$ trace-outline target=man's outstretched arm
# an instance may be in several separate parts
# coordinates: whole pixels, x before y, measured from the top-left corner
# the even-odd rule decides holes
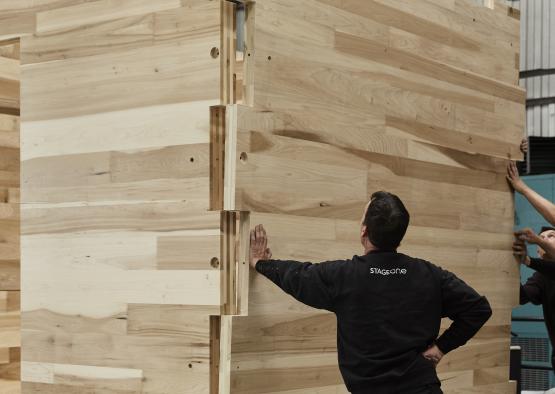
[[[251,232],[250,263],[252,267],[272,281],[284,291],[292,296],[299,301],[315,308],[322,309],[333,310],[333,306],[334,290],[330,278],[328,270],[332,262],[328,262],[319,264],[313,264],[309,262],[303,262],[271,259],[271,252],[267,244],[267,236],[265,230],[262,225],[258,225]]]
[[[555,226],[555,204],[545,198],[526,185],[524,181],[520,178],[516,164],[517,163],[511,161],[508,165],[507,172],[507,179],[515,191],[523,195],[533,206],[550,224]]]

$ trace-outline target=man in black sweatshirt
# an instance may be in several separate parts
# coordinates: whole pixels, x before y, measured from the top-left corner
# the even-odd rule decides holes
[[[337,320],[337,342],[339,367],[348,390],[354,394],[407,394],[442,393],[435,368],[443,355],[464,344],[477,333],[492,314],[488,301],[452,273],[424,260],[410,257],[396,251],[409,225],[409,214],[399,198],[388,192],[375,192],[366,206],[362,220],[360,236],[365,255],[342,260],[314,264],[307,262],[272,260],[265,230],[260,224],[251,233],[250,264],[287,293],[304,304],[335,313]],[[438,339],[441,317],[448,317],[454,322]]]
[[[545,323],[552,346],[555,347],[555,280],[555,261],[546,261],[546,251],[539,246],[537,252],[541,259],[529,258],[526,254],[526,246],[523,239],[518,239],[513,246],[515,254],[523,256],[523,262],[530,267],[537,270],[526,282],[525,284],[520,286],[520,304],[522,305],[531,302],[536,305],[542,305]],[[555,228],[551,227],[543,227],[540,232],[540,237],[555,247]],[[555,354],[552,353],[551,358],[552,366],[555,372]]]
[[[536,235],[532,229],[526,228],[515,232],[516,240],[513,245],[513,249],[516,255],[521,257],[521,262],[531,268],[542,274],[548,279],[555,280],[555,228],[544,226],[541,230],[539,235]],[[531,258],[527,255],[526,248],[526,242],[537,246],[537,252],[540,258]]]

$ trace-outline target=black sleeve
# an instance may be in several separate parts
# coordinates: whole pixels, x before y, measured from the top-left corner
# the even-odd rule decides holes
[[[520,284],[520,304],[522,305],[531,302],[536,305],[542,304],[542,298],[543,280],[541,274],[536,271],[526,282],[524,285]]]
[[[442,307],[442,317],[449,317],[453,322],[436,341],[436,345],[445,354],[465,344],[469,339],[473,337],[491,316],[492,312],[491,308],[486,298],[480,295],[473,289],[451,272],[440,269],[441,279]]]
[[[530,258],[531,261],[529,267],[541,273],[551,280],[555,280],[555,261],[548,261],[537,258]]]
[[[299,301],[314,308],[323,309],[333,311],[333,307],[335,295],[335,288],[332,281],[334,277],[333,271],[342,261],[333,261],[316,264],[305,262],[278,260],[259,260],[255,267],[257,271],[265,276],[287,293]]]

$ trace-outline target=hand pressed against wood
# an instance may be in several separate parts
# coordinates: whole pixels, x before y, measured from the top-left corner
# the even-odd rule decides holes
[[[260,260],[269,259],[273,256],[270,250],[267,246],[268,241],[266,232],[262,224],[258,224],[250,233],[250,248],[249,261],[251,266],[255,269],[256,263]]]
[[[526,188],[527,187],[523,180],[520,178],[516,164],[513,160],[508,164],[507,173],[507,179],[512,187],[515,191],[522,194]]]
[[[530,260],[528,255],[527,253],[526,242],[522,239],[519,237],[517,233],[515,233],[515,240],[513,243],[513,253],[515,257],[519,258],[520,263],[522,263],[528,265],[530,264]]]
[[[522,153],[526,155],[528,152],[528,140],[527,138],[523,138],[520,145],[520,149]]]

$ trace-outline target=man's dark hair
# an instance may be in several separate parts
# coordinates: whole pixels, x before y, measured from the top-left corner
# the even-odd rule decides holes
[[[553,227],[547,226],[543,226],[540,231],[539,234],[543,233],[543,232],[552,230],[555,231],[555,228]]]
[[[364,220],[364,224],[367,228],[368,234],[368,238],[372,244],[380,250],[387,251],[395,251],[400,244],[406,232],[409,223],[410,215],[399,197],[391,193],[383,191],[379,191],[372,194],[370,203],[367,210]]]

